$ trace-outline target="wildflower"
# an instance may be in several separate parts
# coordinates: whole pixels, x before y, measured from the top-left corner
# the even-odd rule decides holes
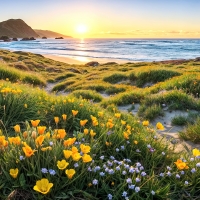
[[[19,171],[17,167],[16,169],[10,169],[10,175],[14,178],[16,178],[18,174]]]
[[[142,122],[143,126],[149,126],[149,121],[147,120]]]
[[[121,113],[115,113],[115,117],[118,118],[122,117],[121,116]]]
[[[98,112],[98,116],[101,117],[103,117],[104,112],[103,114],[103,112]]]
[[[90,134],[92,138],[93,137],[97,134],[92,130],[90,130]]]
[[[108,172],[110,174],[114,174],[114,170],[113,169],[109,169]]]
[[[67,118],[67,115],[66,114],[62,114],[62,118],[65,122]]]
[[[190,158],[190,161],[193,162],[194,160],[194,158]]]
[[[46,130],[46,126],[39,126],[38,125],[37,130],[40,135],[44,134],[45,130]]]
[[[27,108],[27,104],[24,104],[24,108]]]
[[[176,178],[180,179],[180,175],[178,174],[176,174]]]
[[[53,183],[49,183],[48,179],[43,178],[43,179],[40,180],[36,182],[36,184],[33,189],[38,192],[42,193],[43,194],[47,194],[52,187],[53,187]]]
[[[199,150],[195,148],[195,149],[192,150],[192,152],[195,157],[200,156],[200,150]]]
[[[38,136],[35,140],[36,145],[37,145],[41,146],[44,140],[44,137],[45,136],[42,135]]]
[[[151,193],[153,195],[155,195],[155,191],[152,190]]]
[[[184,175],[186,173],[184,171],[180,171],[181,175]]]
[[[106,127],[111,129],[112,127],[113,129],[114,124],[113,123],[108,121],[106,124]]]
[[[74,117],[78,114],[78,110],[72,110],[72,113]]]
[[[129,185],[129,187],[128,185],[129,189],[133,190],[135,187],[135,185]]]
[[[129,184],[133,183],[132,182],[132,180],[133,179],[130,178],[126,179],[126,182]]]
[[[116,152],[119,152],[120,151],[119,148],[116,148]]]
[[[137,177],[135,180],[137,181],[135,182],[140,182],[141,180],[141,179]]]
[[[190,183],[187,181],[185,181],[184,184],[187,185]]]
[[[103,160],[104,158],[104,156],[100,156],[100,159]]]
[[[24,156],[20,156],[19,158],[20,160],[24,160],[25,159]]]
[[[121,124],[124,125],[126,124],[126,121],[122,120],[121,119]]]
[[[138,141],[134,140],[133,143],[137,145],[138,143]]]
[[[23,132],[23,136],[25,139],[29,136],[28,135],[27,131],[25,131]]]
[[[55,116],[57,117],[54,117],[54,120],[56,124],[57,125],[59,121],[59,117]]]
[[[171,172],[169,170],[166,174],[169,176],[171,176]]]
[[[48,173],[48,170],[46,168],[42,168],[41,171],[43,173]]]
[[[80,146],[82,153],[86,154],[89,153],[91,148],[89,148],[91,147],[83,144],[80,145]]]
[[[164,130],[164,125],[163,127],[162,123],[158,122],[156,125],[156,128],[160,130]]]
[[[160,173],[159,175],[160,177],[164,177],[164,173]]]
[[[73,161],[79,161],[79,160],[82,156],[81,157],[80,153],[76,152],[78,153],[73,153],[72,156]],[[86,158],[86,160],[87,160],[87,159]],[[89,162],[90,162],[90,161],[89,160]]]
[[[183,161],[179,159],[175,162],[174,162],[179,170],[188,169],[189,167],[188,168],[187,163],[183,162]]]
[[[122,196],[125,197],[127,196],[127,192],[125,191],[123,191]]]
[[[30,157],[34,154],[35,150],[31,150],[33,149],[29,146],[27,145],[24,147],[22,147],[23,150],[26,156],[26,157]]]
[[[172,170],[172,168],[168,166],[167,165],[167,170]]]
[[[72,179],[72,178],[76,172],[75,171],[74,169],[68,169],[70,170],[65,170],[65,172],[68,178],[71,179]]]
[[[135,192],[138,193],[140,191],[140,187],[135,187]]]
[[[84,154],[82,157],[83,162],[86,163],[93,161],[92,160],[91,156],[87,154]]]
[[[66,162],[66,160],[62,159],[64,160],[58,161],[57,162],[57,166],[60,170],[64,170],[69,164],[70,163]]]
[[[64,140],[63,145],[64,143],[65,148],[66,147],[73,145],[76,140],[75,136],[74,138],[69,138],[68,140]]]
[[[86,119],[84,120],[80,120],[80,126],[85,126],[85,124],[89,121]]]
[[[143,176],[146,176],[146,172],[142,172],[141,175],[141,176],[145,177]]]
[[[197,162],[196,167],[200,167],[200,163],[198,163]]]
[[[66,133],[65,129],[58,129],[57,132],[57,138],[62,139],[64,139],[67,133]]]
[[[93,185],[97,185],[98,184],[98,180],[96,179],[95,179],[92,181]]]
[[[84,131],[83,131],[86,136],[89,132],[89,130],[88,129],[84,129]]]
[[[56,174],[55,170],[51,169],[49,169],[49,174],[51,175],[55,175]]]
[[[122,171],[122,174],[125,175],[126,175],[127,172],[126,171]]]
[[[150,150],[151,146],[150,143],[149,145],[148,143],[147,148],[149,148]]]
[[[97,120],[93,120],[92,123],[93,126],[97,126],[98,125],[98,121]]]
[[[196,169],[194,168],[192,168],[191,173],[195,173],[196,171]]]
[[[37,131],[32,131],[32,135],[31,133],[32,138],[36,138],[37,133],[35,132]]]
[[[165,152],[162,152],[162,155],[165,155]]]
[[[112,200],[113,196],[110,194],[108,194],[108,200]]]
[[[53,142],[51,140],[49,143],[50,146],[53,146]]]
[[[37,127],[40,122],[40,120],[31,120],[31,123],[33,127]]]
[[[123,133],[125,139],[128,140],[129,138],[129,134],[126,132]]]
[[[14,126],[14,129],[16,133],[20,133],[20,124],[19,126],[18,124]]]
[[[10,144],[19,145],[21,144],[21,140],[19,136],[15,137],[8,137],[8,139],[10,143]]]
[[[98,173],[101,175],[99,176],[105,176],[105,173],[103,172]]]

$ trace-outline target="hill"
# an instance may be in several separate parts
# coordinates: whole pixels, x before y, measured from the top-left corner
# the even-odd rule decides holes
[[[30,37],[38,37],[38,34],[29,26],[21,19],[9,19],[9,20],[1,22],[0,23],[0,36],[4,36],[4,35],[12,38],[15,37],[19,38]]]
[[[67,36],[59,33],[47,30],[43,30],[35,29],[33,30],[41,37],[54,38],[58,37],[69,38],[73,38],[71,36]]]

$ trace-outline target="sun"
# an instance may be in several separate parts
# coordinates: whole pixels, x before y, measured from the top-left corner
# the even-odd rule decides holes
[[[84,24],[80,24],[76,26],[76,32],[80,34],[83,34],[87,32],[88,31],[88,27]]]

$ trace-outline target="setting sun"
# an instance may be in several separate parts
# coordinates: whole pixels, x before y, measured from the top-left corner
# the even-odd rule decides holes
[[[88,27],[84,24],[80,24],[76,26],[76,32],[80,34],[83,34],[87,32],[88,31]]]

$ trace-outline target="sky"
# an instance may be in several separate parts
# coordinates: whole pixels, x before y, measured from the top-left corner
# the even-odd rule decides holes
[[[0,21],[4,21],[8,19],[22,19],[30,26],[35,29],[51,30],[57,32],[77,38],[158,38],[200,38],[200,0],[0,0]]]

